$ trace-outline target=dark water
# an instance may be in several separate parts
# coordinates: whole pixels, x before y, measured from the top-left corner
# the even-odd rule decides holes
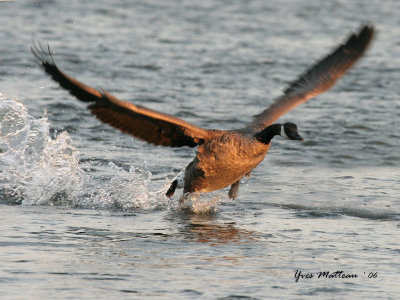
[[[0,1],[0,221],[0,299],[106,299],[115,298],[208,299],[323,298],[396,299],[399,293],[400,143],[399,67],[400,63],[400,2],[394,1],[257,1],[63,1]],[[33,39],[49,43],[59,66],[84,82],[141,105],[176,115],[199,126],[228,129],[241,127],[268,104],[301,72],[365,22],[375,23],[379,34],[366,57],[330,91],[288,113],[281,120],[296,122],[306,142],[297,143],[275,139],[266,160],[242,184],[239,198],[234,202],[227,199],[227,190],[213,193],[192,204],[191,212],[178,210],[177,199],[168,200],[163,196],[171,180],[193,157],[193,150],[156,148],[122,134],[93,118],[80,103],[50,80],[36,65],[29,49]],[[339,272],[356,278],[318,278],[319,271]],[[295,280],[295,270],[314,277]]]

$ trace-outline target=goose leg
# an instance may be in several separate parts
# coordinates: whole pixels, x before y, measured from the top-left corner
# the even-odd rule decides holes
[[[187,194],[183,193],[179,201],[179,206],[181,207],[187,198]]]
[[[231,185],[231,187],[228,193],[228,197],[231,199],[235,200],[238,196],[239,190],[240,180],[237,181]]]

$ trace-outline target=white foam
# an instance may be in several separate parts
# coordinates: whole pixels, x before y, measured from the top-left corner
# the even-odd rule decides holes
[[[105,178],[89,169],[97,169],[89,162],[85,162],[85,169],[80,166],[78,150],[74,147],[71,137],[67,132],[61,132],[56,138],[52,139],[49,133],[49,125],[45,113],[42,118],[36,119],[29,115],[24,105],[17,101],[0,98],[0,201],[3,202],[27,205],[60,205],[76,207],[125,210],[146,209],[157,209],[172,208],[178,205],[173,203],[164,195],[168,182],[161,186],[151,181],[152,175],[150,171],[132,166],[128,169],[119,167],[110,161],[107,167],[111,178]]]
[[[5,197],[10,196],[18,203],[30,205],[46,205],[73,197],[73,191],[79,189],[82,179],[82,173],[78,165],[77,151],[71,144],[70,136],[65,132],[61,133],[56,139],[52,140],[49,134],[49,125],[45,113],[42,118],[36,119],[28,114],[23,104],[17,101],[5,99],[0,99],[0,134],[1,190]]]

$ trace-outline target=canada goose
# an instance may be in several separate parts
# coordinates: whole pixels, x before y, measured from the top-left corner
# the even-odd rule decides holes
[[[257,115],[253,119],[246,127],[236,130],[210,130],[198,127],[173,116],[120,100],[103,90],[97,90],[84,84],[69,76],[60,70],[54,61],[49,46],[46,51],[34,44],[31,49],[39,64],[52,78],[73,95],[82,101],[91,103],[88,107],[93,114],[102,121],[151,144],[173,147],[198,147],[196,157],[189,164],[182,175],[173,181],[166,195],[170,198],[174,193],[176,188],[183,188],[184,193],[201,193],[214,191],[231,185],[229,192],[229,198],[237,199],[240,179],[244,176],[249,176],[251,172],[264,158],[270,147],[271,139],[276,135],[293,140],[303,140],[297,131],[297,127],[294,123],[272,124],[280,117],[300,104],[331,88],[338,79],[343,76],[364,53],[370,43],[374,33],[374,26],[367,25],[362,27],[358,34],[353,33],[343,45],[339,45],[335,50],[314,65],[293,82],[289,86],[269,107]]]

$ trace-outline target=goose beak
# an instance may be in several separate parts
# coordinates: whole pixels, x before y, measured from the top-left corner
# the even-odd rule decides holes
[[[291,139],[300,141],[301,142],[305,141],[304,140],[299,134],[298,132],[294,132],[292,137],[291,138]]]

